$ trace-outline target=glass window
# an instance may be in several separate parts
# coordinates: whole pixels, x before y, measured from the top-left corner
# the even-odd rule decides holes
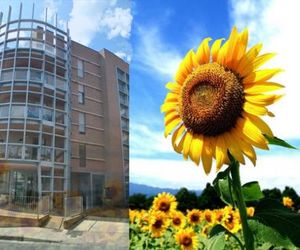
[[[56,78],[56,87],[61,89],[66,90],[66,85],[68,83],[64,80],[59,78]]]
[[[65,121],[65,117],[63,112],[56,111],[56,123],[65,124],[64,119]]]
[[[124,131],[122,131],[122,140],[123,144],[127,144],[128,146],[129,142],[129,133]]]
[[[43,120],[49,121],[52,122],[53,120],[53,111],[48,109],[45,109],[44,107],[43,112]]]
[[[12,79],[12,70],[8,70],[6,71],[2,71],[1,78],[2,81],[11,81]]]
[[[8,114],[9,106],[0,106],[0,116],[1,118],[6,117],[8,117]]]
[[[24,146],[9,145],[8,148],[8,158],[17,159],[22,159],[22,147]]]
[[[17,33],[19,32],[15,31],[10,31],[12,32],[9,32],[7,37],[8,41],[10,39],[16,39],[17,37]]]
[[[26,136],[25,141],[26,144],[37,145],[39,145],[39,133],[30,132],[26,132]]]
[[[129,116],[129,114],[128,107],[121,104],[120,107],[120,112],[121,116],[128,118]]]
[[[38,107],[32,106],[28,106],[27,111],[27,117],[30,118],[34,118],[39,119],[40,117],[40,108]]]
[[[78,100],[79,104],[84,104],[84,99],[85,95],[84,86],[82,85],[78,85]]]
[[[118,68],[117,69],[117,78],[120,80],[125,81],[125,72]]]
[[[127,93],[127,90],[126,83],[120,80],[118,80],[119,90],[125,93]]]
[[[26,107],[22,106],[12,106],[11,109],[11,117],[15,117],[13,118],[18,117],[23,118],[24,116],[24,108]]]
[[[81,167],[85,167],[86,165],[86,145],[84,144],[79,144],[79,166]]]
[[[85,114],[83,113],[79,113],[79,133],[85,133]]]
[[[39,81],[43,80],[42,79],[42,73],[41,71],[31,70],[30,71],[30,80]]]
[[[83,78],[84,76],[84,64],[82,60],[78,59],[77,60],[77,76]]]
[[[51,161],[52,157],[52,150],[51,148],[43,147],[41,149],[41,160],[44,161]]]
[[[64,163],[65,159],[65,151],[60,149],[55,149],[55,162]]]
[[[119,97],[120,95],[120,103],[124,105],[128,105],[128,99],[126,94],[120,93]]]
[[[0,145],[0,158],[5,158],[5,145]]]
[[[23,70],[20,69],[16,70],[15,71],[15,79],[18,80],[23,80],[25,79],[26,81],[27,77],[27,70]]]
[[[45,83],[50,85],[53,86],[54,86],[54,76],[48,73],[45,73]]]
[[[121,120],[121,125],[122,129],[127,130],[128,132],[129,128],[129,123],[127,119],[122,117]]]
[[[38,147],[25,146],[25,159],[32,160],[37,160],[38,154]]]
[[[7,42],[6,45],[6,49],[15,49],[17,45],[16,41],[9,41],[11,42]]]

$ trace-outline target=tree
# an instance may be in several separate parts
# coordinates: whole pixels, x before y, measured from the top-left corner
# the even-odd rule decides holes
[[[191,192],[186,188],[181,188],[177,193],[175,196],[178,203],[178,210],[184,212],[188,209],[190,210],[196,208],[197,204],[197,196],[195,192]]]
[[[148,208],[147,198],[145,194],[137,193],[138,194],[134,194],[129,197],[129,208],[132,209],[148,209],[149,207]]]
[[[205,188],[199,197],[197,207],[200,209],[204,209],[208,208],[210,209],[223,208],[225,205],[219,197],[213,186],[212,187],[210,183],[207,183]]]
[[[275,199],[281,202],[282,198],[282,196],[281,192],[278,188],[274,188],[272,189],[266,189],[262,191],[265,197],[266,198]]]
[[[286,197],[285,196],[289,197],[293,200],[295,209],[298,210],[300,207],[300,198],[294,189],[290,187],[286,186],[282,193],[282,197]]]

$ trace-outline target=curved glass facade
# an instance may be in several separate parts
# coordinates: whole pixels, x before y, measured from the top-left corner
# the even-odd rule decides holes
[[[70,38],[67,32],[61,30],[48,23],[37,20],[20,19],[11,21],[8,17],[8,22],[0,26],[0,160],[7,162],[12,162],[20,164],[30,164],[37,170],[38,184],[38,192],[40,196],[44,193],[63,192],[67,189],[67,180],[69,161],[69,144],[70,90]]]

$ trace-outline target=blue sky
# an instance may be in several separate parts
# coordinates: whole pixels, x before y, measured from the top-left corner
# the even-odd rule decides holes
[[[96,50],[100,50],[106,48],[116,53],[124,59],[130,61],[132,52],[132,48],[129,40],[131,33],[132,20],[131,5],[130,0],[112,0],[108,1],[98,0],[13,0],[0,0],[0,9],[4,14],[3,22],[6,22],[9,4],[12,8],[12,18],[18,18],[19,8],[21,1],[23,4],[23,17],[31,18],[32,8],[33,2],[35,6],[35,19],[45,20],[45,10],[47,7],[47,21],[55,25],[55,14],[57,13],[58,26],[65,30],[68,23],[72,40],[79,42]]]
[[[72,39],[97,50],[106,48],[112,51],[130,63],[130,181],[156,186],[178,188],[182,186],[195,189],[202,189],[208,181],[214,180],[215,172],[206,177],[201,166],[197,167],[190,161],[184,161],[181,156],[174,152],[168,139],[163,137],[163,115],[159,112],[166,93],[165,83],[172,80],[179,62],[190,48],[196,48],[204,37],[210,36],[212,39],[227,38],[232,26],[236,25],[239,30],[249,26],[250,34],[250,45],[260,42],[264,43],[263,52],[278,52],[277,57],[269,63],[268,67],[282,67],[285,71],[276,80],[286,86],[284,91],[286,95],[279,103],[272,106],[271,110],[276,114],[275,118],[265,120],[271,125],[275,134],[300,148],[300,118],[299,114],[300,100],[298,96],[300,92],[298,58],[300,57],[298,24],[300,23],[299,1],[289,0],[231,0],[225,1],[193,0],[189,1],[179,0],[155,0],[149,1],[141,0],[23,0],[23,16],[31,17],[32,2],[36,5],[35,17],[39,19],[44,18],[44,9],[48,7],[48,21],[52,23],[57,12],[59,26],[63,28],[69,25]],[[272,151],[258,151],[257,167],[253,167],[249,161],[242,171],[243,181],[259,180],[263,188],[271,188],[275,186],[282,188],[286,185],[291,185],[300,193],[299,171],[300,155],[298,150],[293,151],[272,146]],[[0,0],[0,8],[6,16],[9,4],[13,9],[13,16],[17,16],[20,0]]]
[[[263,51],[278,52],[277,57],[267,66],[284,68],[285,72],[275,80],[285,85],[285,98],[271,109],[276,114],[275,118],[265,120],[271,125],[275,134],[300,148],[300,120],[297,115],[300,104],[298,96],[300,89],[297,79],[297,56],[300,56],[299,51],[294,51],[293,46],[298,47],[299,33],[292,31],[298,29],[296,24],[300,17],[294,9],[299,9],[299,4],[294,1],[285,1],[284,5],[280,0],[262,1],[249,0],[215,1],[206,0],[202,1],[164,1],[154,0],[152,1],[133,1],[132,10],[134,20],[130,40],[133,50],[131,65],[130,133],[130,181],[154,186],[178,188],[182,186],[198,189],[202,189],[208,181],[212,181],[215,176],[214,171],[207,177],[201,167],[196,167],[192,161],[184,161],[181,156],[173,151],[170,141],[163,136],[163,116],[160,112],[160,106],[163,102],[166,92],[165,83],[173,80],[178,64],[188,50],[197,47],[203,38],[208,37],[213,39],[227,38],[233,25],[237,26],[239,30],[249,26],[250,34],[250,46],[260,41],[264,43]],[[258,160],[255,169],[249,161],[242,169],[242,175],[243,181],[259,180],[263,188],[271,188],[276,186],[282,188],[286,185],[294,186],[300,193],[299,173],[300,154],[299,150],[290,150],[277,147],[271,147],[271,151],[258,151]],[[285,45],[288,39],[289,46]]]

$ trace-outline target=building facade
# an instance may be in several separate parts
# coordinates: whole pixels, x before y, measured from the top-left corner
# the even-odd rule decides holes
[[[108,202],[119,205],[126,203],[128,188],[129,144],[128,146],[129,127],[128,113],[129,87],[128,64],[106,49],[99,52],[71,40],[69,30],[65,31],[47,22],[47,13],[44,21],[34,19],[34,6],[31,19],[22,18],[22,6],[21,4],[18,19],[11,19],[11,7],[7,16],[7,20],[3,20],[3,16],[0,12],[0,193],[8,195],[11,200],[15,197],[32,196],[40,197],[46,195],[51,197],[53,207],[62,207],[64,195],[79,195],[83,197],[85,207],[92,207]]]

